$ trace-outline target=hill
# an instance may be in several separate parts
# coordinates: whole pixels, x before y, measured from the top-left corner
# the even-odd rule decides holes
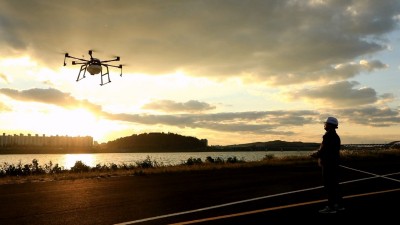
[[[304,151],[315,150],[320,147],[320,143],[302,142],[288,142],[279,140],[275,140],[273,141],[261,142],[257,142],[242,144],[233,145],[221,146],[219,148],[224,150],[229,149],[233,151]]]
[[[279,140],[264,142],[259,142],[221,146],[207,146],[207,139],[198,139],[198,138],[171,133],[142,133],[144,134],[133,135],[116,139],[116,140],[107,142],[102,148],[107,151],[112,152],[174,152],[197,151],[289,151],[316,150],[320,145],[320,143],[287,142]]]
[[[116,139],[116,140],[107,142],[103,147],[108,151],[129,152],[161,152],[159,151],[168,152],[195,151],[199,151],[207,149],[208,141],[205,139],[199,139],[194,137],[188,136],[183,136],[178,134],[170,133],[165,133],[153,133],[133,134],[133,135]]]

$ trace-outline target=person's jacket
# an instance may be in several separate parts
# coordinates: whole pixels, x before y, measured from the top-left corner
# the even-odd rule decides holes
[[[325,167],[328,166],[338,166],[340,162],[340,152],[341,142],[340,138],[336,132],[336,130],[328,130],[323,136],[323,140],[320,147],[318,151],[313,154],[312,155],[312,156],[320,159],[320,165]]]

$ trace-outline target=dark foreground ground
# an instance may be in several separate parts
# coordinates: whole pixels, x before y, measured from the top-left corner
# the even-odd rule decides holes
[[[400,162],[394,160],[390,161],[372,160],[368,161],[348,161],[344,165],[360,171],[342,168],[342,188],[347,210],[333,215],[320,215],[317,211],[325,205],[325,198],[321,186],[321,172],[319,167],[313,163],[290,165],[224,169],[192,172],[179,172],[163,174],[85,179],[0,185],[0,224],[71,224],[75,225],[92,224],[170,224],[178,223],[183,224],[285,224],[289,222],[299,224],[340,224],[376,222],[383,224],[398,224],[400,213],[398,206],[400,198]],[[375,175],[392,175],[369,179]]]

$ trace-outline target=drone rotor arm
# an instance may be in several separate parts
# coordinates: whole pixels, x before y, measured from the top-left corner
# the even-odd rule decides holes
[[[88,64],[88,62],[80,62],[72,61],[72,65],[84,64]]]
[[[109,62],[120,61],[120,57],[118,57],[115,59],[107,60],[101,61],[101,63],[105,63]]]
[[[123,66],[121,65],[113,65],[109,64],[101,63],[102,66],[108,66],[116,68],[120,68]]]
[[[66,54],[65,57],[66,58],[71,58],[77,60],[89,62],[89,60],[84,59],[71,56]]]

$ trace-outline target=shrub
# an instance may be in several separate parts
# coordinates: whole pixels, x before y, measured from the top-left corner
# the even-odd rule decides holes
[[[118,169],[118,165],[114,163],[111,163],[109,166],[111,170],[117,170]]]
[[[211,156],[207,156],[205,162],[210,163],[214,163],[215,161]]]
[[[124,164],[122,164],[117,168],[121,169],[128,170],[132,170],[136,167],[134,165],[130,164],[122,163]]]
[[[92,169],[99,172],[108,171],[109,169],[106,165],[102,164],[104,165],[99,164],[95,164],[97,165]]]
[[[60,173],[64,171],[65,170],[61,167],[59,167],[58,163],[56,164],[51,168],[50,173]]]
[[[220,157],[218,157],[213,161],[218,164],[222,164],[225,163],[224,159]]]
[[[182,163],[185,165],[190,165],[188,166],[194,165],[198,165],[203,163],[201,159],[202,158],[195,158],[191,157],[185,162]]]
[[[75,165],[72,167],[71,168],[71,172],[88,172],[90,169],[90,167],[86,165],[81,161],[76,161]]]
[[[262,159],[265,160],[271,160],[275,159],[275,156],[272,154],[266,154],[264,158]]]
[[[227,159],[227,163],[235,163],[244,162],[243,158],[242,160],[238,160],[236,156],[233,157],[228,157]]]
[[[142,168],[153,168],[158,166],[158,163],[156,161],[152,161],[150,157],[151,156],[147,156],[145,160],[136,162],[137,167]]]

